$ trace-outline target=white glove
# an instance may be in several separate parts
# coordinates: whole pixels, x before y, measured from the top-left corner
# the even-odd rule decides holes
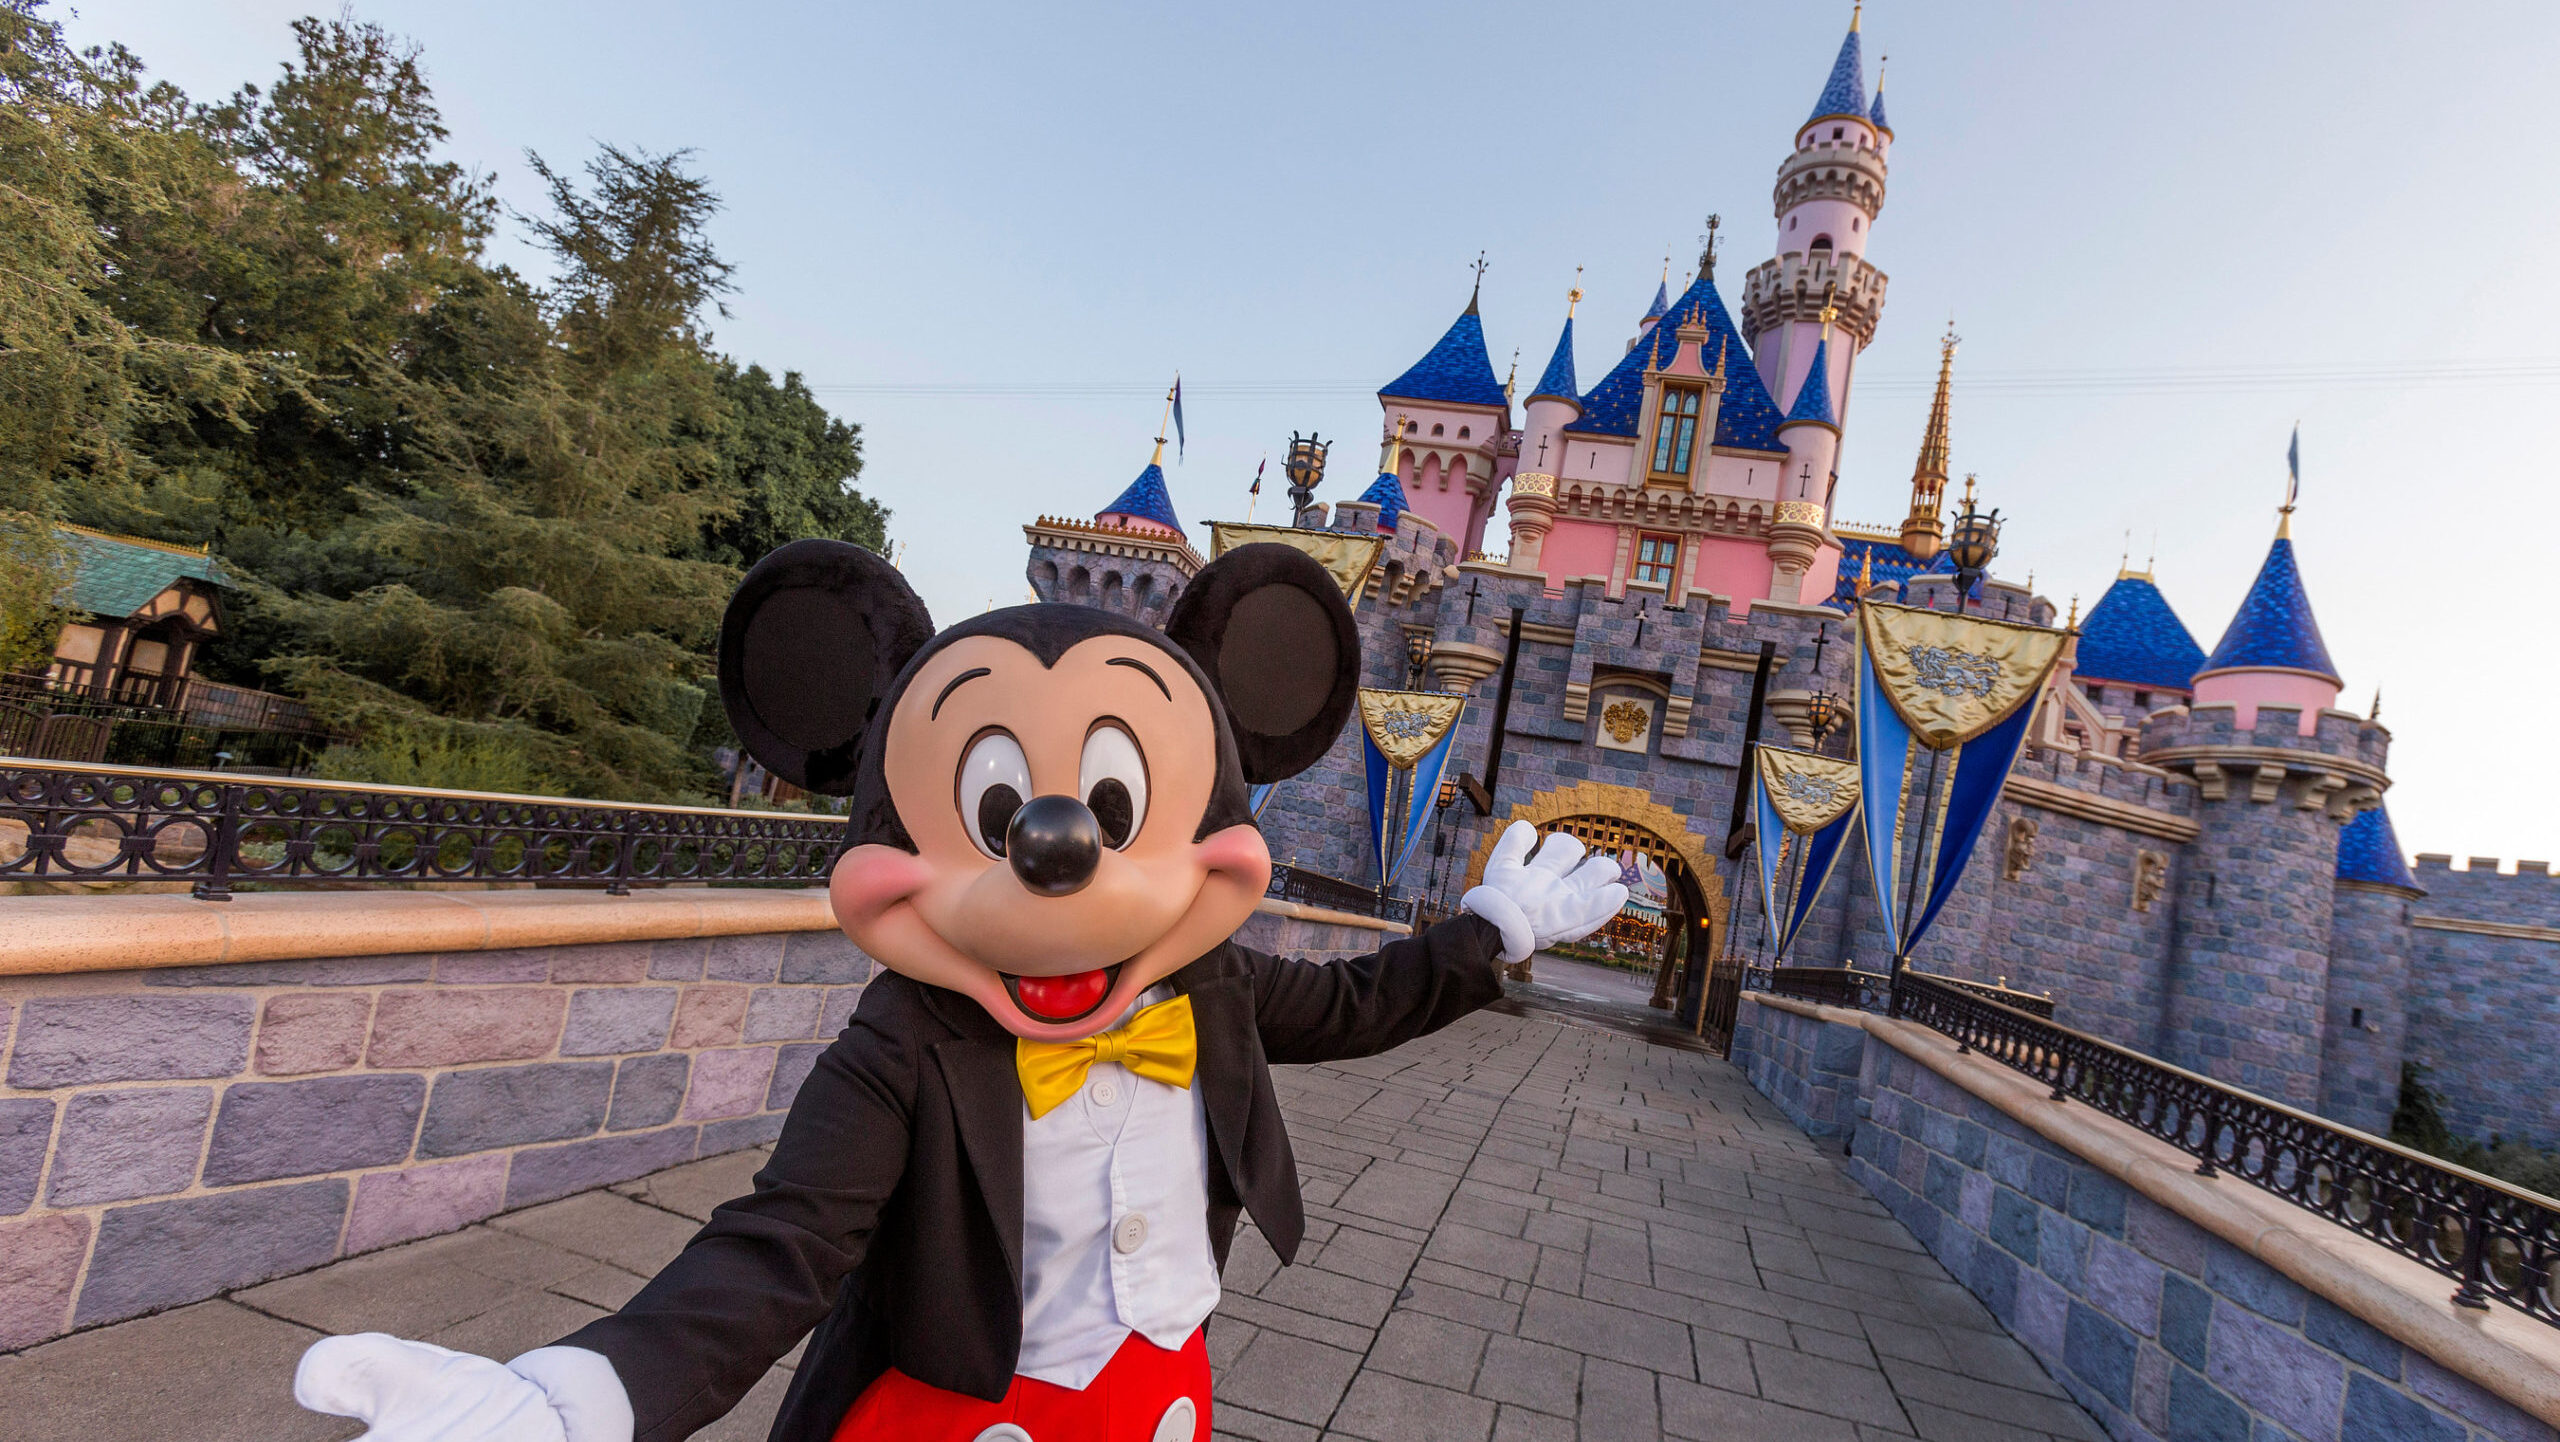
[[[310,1411],[359,1419],[370,1426],[355,1442],[632,1442],[635,1420],[628,1396],[608,1359],[588,1349],[552,1346],[528,1352],[508,1364],[377,1333],[324,1338],[305,1351],[294,1378],[294,1399]]]
[[[1544,946],[1581,938],[1600,928],[1625,905],[1628,894],[1618,862],[1606,857],[1584,858],[1580,840],[1562,832],[1551,833],[1531,856],[1537,833],[1531,823],[1515,820],[1495,843],[1481,883],[1464,894],[1461,907],[1495,924],[1502,936],[1501,960],[1516,965]]]

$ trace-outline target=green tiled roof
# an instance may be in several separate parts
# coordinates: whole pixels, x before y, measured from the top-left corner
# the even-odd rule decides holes
[[[71,605],[99,616],[119,618],[133,614],[178,580],[192,578],[218,587],[231,584],[217,561],[200,551],[132,538],[119,537],[68,525],[56,528],[75,553],[76,569],[70,596]]]

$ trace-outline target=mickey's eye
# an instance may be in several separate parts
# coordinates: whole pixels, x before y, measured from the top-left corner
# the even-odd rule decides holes
[[[1003,730],[990,730],[973,742],[963,757],[958,774],[957,799],[960,817],[980,849],[994,859],[1005,857],[1007,830],[1031,788],[1025,755],[1016,740]]]
[[[1134,739],[1121,726],[1107,723],[1096,727],[1087,737],[1080,766],[1079,791],[1098,824],[1104,842],[1114,849],[1124,848],[1143,824],[1147,801],[1146,768]]]

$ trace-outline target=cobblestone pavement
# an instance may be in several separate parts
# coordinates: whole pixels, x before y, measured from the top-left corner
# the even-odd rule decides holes
[[[1964,1442],[2103,1436],[2016,1342],[1835,1164],[1718,1059],[1546,1018],[1479,1014],[1436,1036],[1368,1061],[1282,1070],[1277,1081],[1305,1179],[1311,1229],[1297,1266],[1284,1269],[1250,1229],[1239,1238],[1211,1335],[1219,1438],[1607,1442],[1826,1442],[1908,1437]],[[751,1151],[501,1217],[463,1231],[0,1358],[0,1438],[241,1442],[346,1438],[353,1427],[297,1412],[285,1398],[293,1358],[322,1331],[384,1330],[501,1357],[548,1341],[627,1297],[760,1162]],[[780,1368],[703,1438],[762,1438],[787,1379]]]

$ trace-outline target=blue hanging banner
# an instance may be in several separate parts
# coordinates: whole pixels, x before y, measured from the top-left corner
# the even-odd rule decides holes
[[[1456,735],[1465,697],[1453,694],[1361,689],[1357,696],[1362,723],[1368,811],[1375,864],[1382,884],[1392,886],[1429,826],[1436,792]]]
[[[1249,786],[1249,813],[1258,821],[1266,806],[1281,783],[1275,782]]]
[[[1861,778],[1857,763],[1764,744],[1757,749],[1752,780],[1757,842],[1764,906],[1773,942],[1773,960],[1781,959],[1804,925],[1856,827],[1860,810]]]
[[[1857,726],[1866,838],[1880,917],[1898,963],[1906,958],[1951,898],[2030,729],[2036,701],[2069,632],[1867,601],[1860,603]]]

